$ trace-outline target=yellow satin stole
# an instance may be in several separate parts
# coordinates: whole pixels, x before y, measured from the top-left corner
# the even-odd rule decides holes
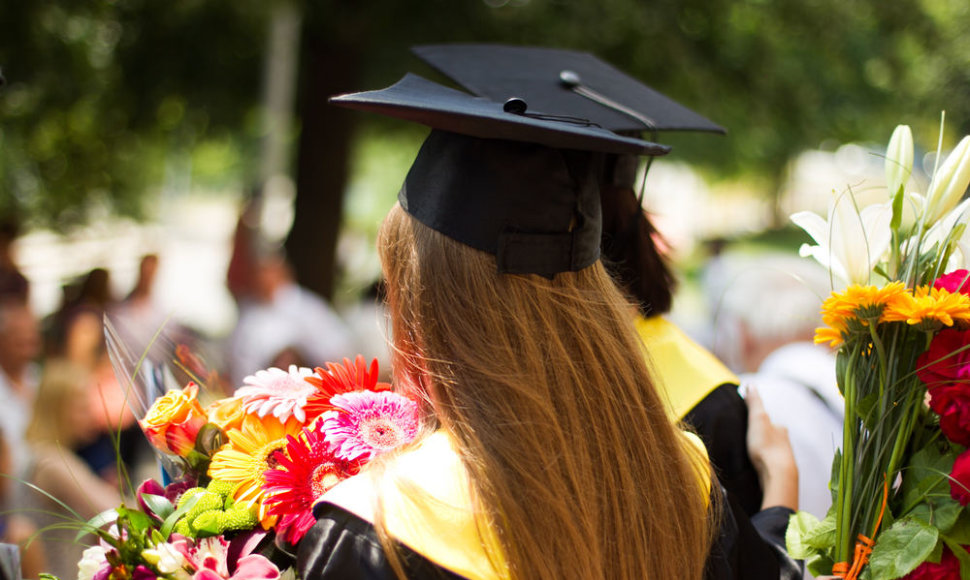
[[[473,580],[503,580],[510,577],[500,544],[488,524],[481,525],[481,513],[475,509],[469,489],[467,474],[456,452],[452,438],[442,429],[428,437],[415,448],[394,458],[386,470],[394,476],[372,477],[366,472],[343,481],[324,495],[322,500],[338,506],[370,522],[375,522],[375,499],[379,497],[388,532],[394,538],[441,567]],[[696,470],[701,489],[705,490],[705,501],[710,488],[710,473],[703,444],[694,434],[684,433],[700,451]]]
[[[507,579],[509,575],[499,543],[487,525],[479,527],[479,515],[474,508],[466,472],[455,450],[451,436],[440,430],[429,436],[415,448],[396,457],[387,468],[388,476],[377,478],[369,476],[366,472],[343,481],[324,495],[322,500],[339,506],[370,522],[375,522],[375,498],[379,497],[386,526],[391,536],[436,564],[471,580]]]
[[[672,417],[679,420],[717,387],[726,383],[738,383],[739,379],[716,357],[689,337],[675,325],[659,315],[649,318],[637,317],[635,325],[647,352],[652,374],[656,381],[655,386],[666,401]]]

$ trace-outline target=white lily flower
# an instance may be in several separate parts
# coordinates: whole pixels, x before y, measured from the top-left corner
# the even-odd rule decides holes
[[[970,136],[965,136],[934,174],[927,195],[926,215],[924,224],[928,227],[952,210],[960,201],[970,182]]]
[[[858,211],[849,194],[833,198],[829,205],[828,220],[811,212],[799,212],[791,216],[792,221],[807,232],[818,245],[802,244],[800,255],[813,257],[835,276],[848,284],[867,284],[873,269],[888,248],[891,241],[890,223],[892,216],[891,202],[872,205]]]
[[[894,198],[902,187],[907,183],[912,172],[914,153],[913,139],[911,130],[908,125],[898,125],[894,131],[888,145],[885,160],[885,172],[888,191],[890,199]]]
[[[954,230],[958,224],[969,225],[970,215],[970,199],[962,202],[946,215],[928,231],[923,246],[928,248],[937,243],[943,244],[951,242],[955,244],[955,249],[945,269],[949,271],[965,268],[970,264],[970,227],[965,227],[958,239],[952,239],[954,235]]]

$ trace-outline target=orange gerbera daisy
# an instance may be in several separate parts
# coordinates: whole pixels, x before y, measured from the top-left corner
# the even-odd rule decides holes
[[[903,282],[893,282],[883,287],[851,285],[842,293],[835,292],[824,302],[821,310],[823,323],[829,328],[816,329],[815,343],[829,342],[834,348],[843,342],[844,333],[854,330],[862,330],[874,319],[880,322],[885,321],[885,311],[901,296],[907,295]]]
[[[830,347],[835,348],[841,345],[844,341],[842,331],[833,328],[825,327],[821,327],[816,329],[814,341],[817,344],[829,343]]]
[[[834,321],[844,321],[850,318],[867,319],[879,317],[884,311],[897,297],[906,293],[905,285],[901,282],[892,282],[883,287],[854,285],[849,287],[842,293],[833,293],[823,304],[822,310],[823,318],[828,318]]]
[[[920,287],[915,290],[913,294],[905,293],[900,296],[887,307],[884,318],[888,321],[904,321],[911,325],[918,325],[926,330],[936,330],[943,326],[952,327],[955,321],[970,321],[970,297],[961,293],[951,293],[944,289]]]
[[[263,502],[265,481],[264,472],[277,466],[277,461],[274,456],[275,451],[285,449],[287,442],[287,435],[298,435],[303,425],[293,418],[284,423],[272,416],[267,416],[262,419],[254,415],[246,415],[239,429],[229,429],[225,432],[230,441],[212,456],[208,474],[214,479],[239,484],[233,498],[250,506],[257,505],[257,515],[263,527],[267,529],[275,523],[276,517],[269,515]]]

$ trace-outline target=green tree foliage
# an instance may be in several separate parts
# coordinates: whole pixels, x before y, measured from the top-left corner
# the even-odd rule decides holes
[[[105,207],[122,214],[140,216],[146,196],[157,191],[172,157],[222,140],[250,138],[253,130],[247,120],[258,101],[263,28],[258,1],[191,0],[171,3],[148,0],[86,0],[75,2],[33,0],[0,4],[0,63],[9,84],[0,93],[0,212],[18,212],[36,223],[62,227],[86,221],[89,207]]]
[[[411,44],[435,42],[501,42],[565,47],[590,51],[728,128],[729,136],[663,135],[659,139],[675,146],[674,156],[706,167],[713,176],[755,175],[766,185],[763,195],[775,195],[792,154],[831,141],[861,140],[884,144],[895,123],[909,122],[917,135],[934,136],[940,110],[947,109],[950,144],[970,129],[970,36],[965,34],[970,8],[965,0],[794,0],[596,0],[305,0],[299,4],[304,16],[298,113],[302,128],[294,170],[298,182],[297,223],[288,245],[307,284],[325,294],[332,283],[329,273],[310,281],[307,272],[330,272],[355,123],[367,123],[381,131],[418,131],[406,124],[338,110],[323,103],[329,94],[387,86],[408,70],[436,77],[406,51]],[[62,224],[85,220],[83,208],[94,202],[134,215],[164,180],[166,168],[177,155],[199,156],[203,150],[225,161],[208,176],[217,183],[223,171],[238,184],[252,181],[258,162],[258,109],[267,23],[273,3],[254,0],[77,0],[31,0],[0,3],[0,63],[10,83],[0,96],[0,212],[17,209],[42,222]]]

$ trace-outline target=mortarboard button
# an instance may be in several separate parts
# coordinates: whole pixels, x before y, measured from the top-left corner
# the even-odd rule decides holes
[[[569,70],[562,70],[559,75],[559,79],[562,84],[570,89],[580,84],[580,80],[578,74],[573,71]]]
[[[527,104],[522,98],[512,97],[507,100],[502,107],[505,112],[522,115],[527,111]]]

